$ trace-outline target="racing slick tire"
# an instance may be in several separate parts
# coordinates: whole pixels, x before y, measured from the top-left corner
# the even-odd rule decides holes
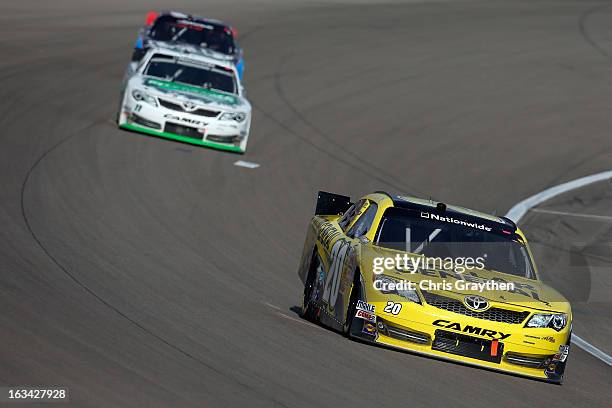
[[[355,278],[351,292],[350,300],[347,309],[346,320],[343,326],[343,333],[349,338],[363,340],[372,340],[371,336],[366,334],[364,329],[366,324],[366,321],[356,317],[357,305],[358,300],[363,300],[364,296],[363,295],[359,270],[355,271]]]
[[[318,309],[312,298],[313,291],[315,290],[315,286],[317,274],[317,269],[320,261],[315,249],[311,260],[308,274],[304,286],[302,305],[302,311],[301,316],[307,320],[314,322],[318,321]]]
[[[356,310],[357,301],[360,299],[360,292],[361,292],[359,280],[355,279],[353,286],[349,303],[347,309],[346,320],[343,326],[343,332],[347,337],[351,338],[351,329],[354,325]]]
[[[118,127],[119,127],[123,124],[124,120],[123,121],[122,115],[125,99],[125,93],[123,90],[120,94],[119,102],[116,113],[115,118],[115,122]]]

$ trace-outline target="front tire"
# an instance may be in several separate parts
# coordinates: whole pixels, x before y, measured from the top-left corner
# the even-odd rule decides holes
[[[356,277],[353,286],[347,310],[345,322],[343,326],[343,332],[347,337],[351,338],[351,330],[354,326],[356,310],[357,301],[361,298],[361,285],[360,281],[358,277],[358,273],[356,273]],[[361,331],[361,328],[358,329]]]
[[[115,118],[116,123],[118,127],[127,122],[125,115],[123,111],[125,100],[125,91],[122,91],[120,95],[120,99],[119,106],[118,106]]]

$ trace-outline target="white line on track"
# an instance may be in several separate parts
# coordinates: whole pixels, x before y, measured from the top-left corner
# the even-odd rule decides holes
[[[234,163],[235,166],[242,167],[250,169],[254,169],[260,167],[260,164],[257,163],[240,160],[239,160]]]
[[[547,214],[559,215],[573,217],[594,219],[608,221],[612,221],[612,216],[597,215],[593,214],[588,214],[574,213],[552,210],[535,208],[530,210],[532,212]]]
[[[275,314],[280,317],[311,327],[324,331],[326,331],[327,330],[318,325],[309,322],[302,319],[293,317],[280,312],[276,312]]]
[[[582,187],[600,181],[612,178],[612,171],[606,171],[558,185],[547,189],[524,200],[518,203],[511,208],[506,215],[509,218],[517,222],[532,208],[539,204],[565,192]]]
[[[612,178],[612,171],[606,171],[564,183],[547,189],[530,197],[514,205],[505,216],[518,223],[525,214],[534,207],[556,196],[571,190],[583,187],[596,182]],[[575,334],[572,334],[572,343],[599,359],[610,366],[612,366],[612,357],[606,353],[589,343]]]
[[[279,312],[276,312],[277,315],[286,319],[292,320],[292,321],[307,325],[309,326],[318,327],[318,326],[312,324],[302,320],[289,316]]]
[[[596,357],[604,362],[610,366],[612,366],[612,357],[604,352],[576,335],[572,334],[572,343],[576,345],[585,351]]]
[[[263,302],[265,305],[272,308],[280,311],[282,309],[279,307],[274,305],[267,302]]]

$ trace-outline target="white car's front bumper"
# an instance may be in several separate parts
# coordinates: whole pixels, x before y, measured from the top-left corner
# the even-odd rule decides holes
[[[123,128],[193,144],[217,148],[230,151],[245,152],[249,133],[250,115],[241,123],[231,120],[218,120],[222,112],[201,108],[193,112],[182,111],[181,105],[165,99],[159,99],[157,107],[144,102],[135,101],[130,95],[126,95],[122,105],[119,117],[119,126]]]

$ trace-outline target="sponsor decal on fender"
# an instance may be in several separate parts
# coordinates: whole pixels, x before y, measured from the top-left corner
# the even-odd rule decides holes
[[[441,327],[448,329],[462,332],[470,334],[474,334],[498,340],[503,340],[511,336],[511,334],[506,334],[502,332],[491,330],[469,325],[462,327],[460,323],[458,323],[440,319],[437,319],[432,324],[436,326]]]
[[[342,235],[340,231],[329,222],[325,221],[319,221],[318,218],[315,222],[315,226],[319,228],[319,239],[322,244],[326,250],[331,247],[331,243],[337,238]]]
[[[375,310],[375,305],[368,304],[368,303],[358,299],[356,306],[357,310],[355,317],[360,318],[369,322],[376,323],[376,315],[374,314]]]
[[[375,311],[375,306],[361,300],[358,300],[357,303],[356,308],[360,310],[362,310],[372,313],[376,312]]]
[[[367,321],[375,323],[376,321],[376,315],[373,314],[363,310],[357,310],[355,317],[360,318]]]
[[[376,326],[371,323],[365,323],[362,330],[363,333],[374,336],[376,335]]]

